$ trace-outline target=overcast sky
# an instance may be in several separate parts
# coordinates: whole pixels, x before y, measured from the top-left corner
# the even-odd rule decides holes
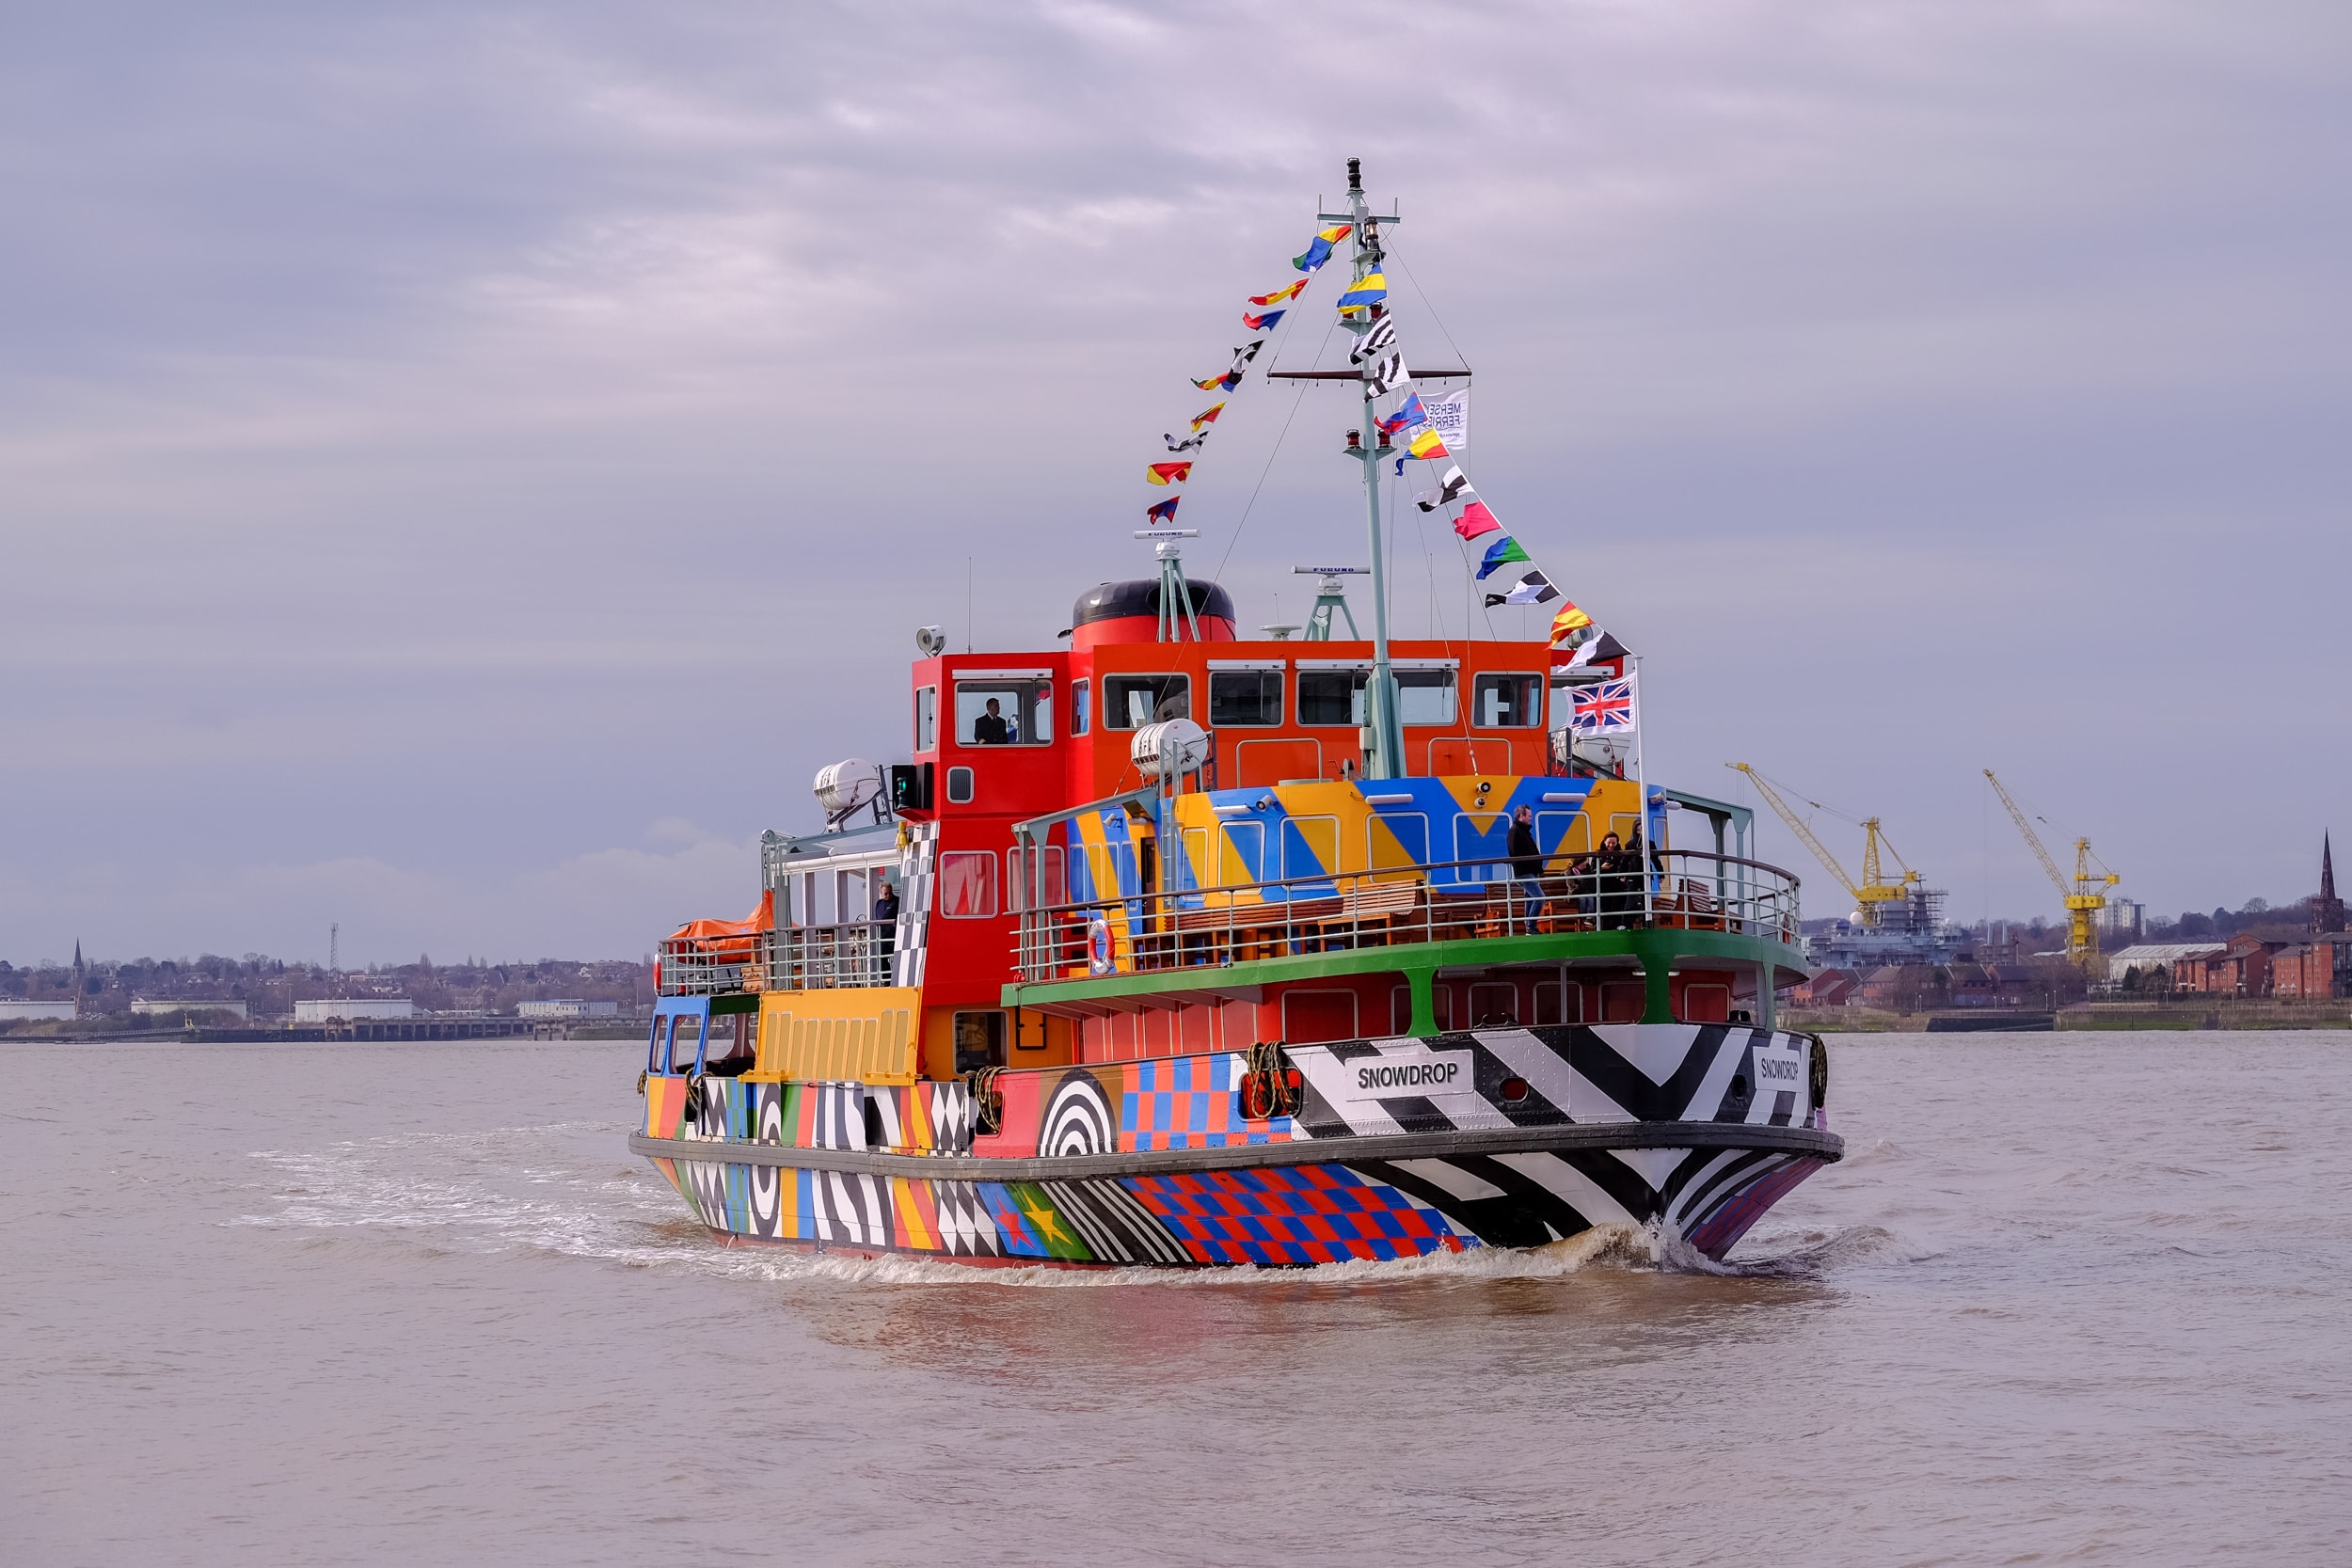
[[[1048,649],[1087,585],[1141,572],[1139,470],[1235,341],[1242,298],[1280,284],[1352,154],[1402,214],[1391,277],[1412,357],[1476,367],[1472,470],[1486,499],[1577,600],[1645,655],[1652,776],[1739,800],[1738,758],[1850,813],[1874,812],[1960,915],[2055,913],[2056,899],[1981,784],[1987,765],[2163,912],[2310,892],[2323,829],[2351,828],[2344,663],[2352,13],[2340,4],[1708,3],[1155,5],[116,5],[12,8],[0,34],[0,957],[263,952],[323,958],[334,920],[348,960],[639,954],[678,919],[750,907],[759,831],[813,827],[810,774],[838,755],[900,756],[912,628],[936,622],[983,646]],[[1216,432],[1184,516],[1252,625],[1305,609],[1292,562],[1363,553],[1342,396],[1250,383]],[[1400,629],[1463,628],[1463,573],[1449,533],[1398,539]],[[1327,274],[1282,352],[1311,358],[1329,318]],[[1825,882],[1775,822],[1764,852]]]

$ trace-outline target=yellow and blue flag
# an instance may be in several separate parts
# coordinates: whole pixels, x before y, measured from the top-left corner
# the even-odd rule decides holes
[[[1340,309],[1348,309],[1368,306],[1385,300],[1387,291],[1384,273],[1374,271],[1356,280],[1336,301]]]
[[[1303,254],[1294,259],[1293,265],[1299,271],[1311,274],[1328,261],[1338,242],[1347,237],[1353,225],[1343,223],[1327,228],[1318,232]]]

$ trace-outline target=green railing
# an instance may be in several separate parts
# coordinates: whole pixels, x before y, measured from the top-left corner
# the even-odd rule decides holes
[[[1092,901],[1054,904],[1020,911],[1016,963],[1028,982],[1221,966],[1258,958],[1411,945],[1450,941],[1623,929],[1683,928],[1737,934],[1794,946],[1799,942],[1799,879],[1765,863],[1703,850],[1663,850],[1646,855],[1587,855],[1534,878],[1517,878],[1508,859],[1486,858],[1346,873],[1300,876],[1227,887],[1181,889]]]

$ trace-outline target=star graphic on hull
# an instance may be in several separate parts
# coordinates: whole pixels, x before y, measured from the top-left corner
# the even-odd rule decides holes
[[[1036,1228],[1042,1243],[1050,1246],[1057,1242],[1065,1242],[1070,1239],[1062,1232],[1058,1223],[1058,1217],[1050,1206],[1041,1203],[1037,1207],[1022,1206],[1021,1211]]]

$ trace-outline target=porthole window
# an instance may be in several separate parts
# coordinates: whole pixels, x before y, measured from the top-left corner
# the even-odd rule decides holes
[[[951,804],[969,804],[975,797],[975,771],[972,768],[960,766],[947,768],[946,798]]]

